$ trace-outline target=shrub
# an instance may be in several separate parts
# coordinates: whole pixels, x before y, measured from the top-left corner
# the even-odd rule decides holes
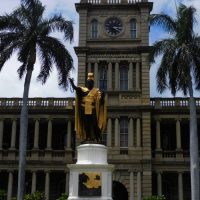
[[[0,200],[6,200],[7,195],[5,191],[0,189]]]
[[[31,194],[26,194],[24,198],[24,200],[45,200],[45,196],[44,193],[39,192],[35,192]]]
[[[62,193],[60,197],[57,199],[55,200],[67,200],[68,199],[68,195],[64,193]]]
[[[161,196],[153,196],[144,198],[143,200],[166,200],[166,199],[163,195]]]

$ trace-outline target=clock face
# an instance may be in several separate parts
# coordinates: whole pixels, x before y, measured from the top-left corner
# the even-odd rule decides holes
[[[116,36],[122,32],[123,28],[122,23],[119,19],[115,17],[110,17],[112,18],[107,19],[105,23],[105,29],[107,33],[111,36]]]

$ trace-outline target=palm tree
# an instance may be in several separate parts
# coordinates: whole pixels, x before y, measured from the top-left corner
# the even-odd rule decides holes
[[[158,14],[152,15],[151,20],[151,25],[158,25],[160,26],[171,35],[171,37],[160,41],[155,42],[153,46],[152,51],[150,55],[150,61],[154,63],[154,58],[162,54],[162,58],[157,73],[157,90],[161,93],[166,89],[170,89],[174,97],[177,91],[182,91],[185,96],[189,94],[190,100],[190,159],[191,181],[191,186],[192,200],[199,200],[199,169],[198,146],[197,126],[196,105],[194,94],[193,95],[194,89],[193,85],[194,83],[195,89],[200,90],[200,38],[195,34],[193,29],[195,21],[195,14],[196,10],[192,7],[187,7],[181,3],[177,9],[177,15],[176,20],[167,15],[163,14]]]
[[[68,89],[68,79],[70,70],[73,68],[73,60],[66,48],[59,40],[49,35],[53,32],[58,31],[64,33],[64,39],[71,42],[73,38],[73,27],[72,22],[66,20],[60,15],[55,15],[48,19],[44,18],[43,13],[44,15],[45,8],[39,0],[21,0],[21,5],[10,14],[5,14],[4,16],[0,16],[0,70],[1,70],[5,62],[11,57],[14,52],[18,52],[18,59],[22,64],[18,70],[20,80],[25,74],[25,79],[23,97],[23,105],[21,110],[20,123],[20,137],[19,160],[18,187],[18,193],[17,200],[23,200],[24,190],[26,155],[27,138],[28,118],[28,110],[27,105],[30,83],[32,74],[36,60],[37,54],[41,63],[41,67],[40,72],[37,78],[40,81],[44,84],[49,76],[54,65],[57,69],[58,73],[59,86],[64,89]]]

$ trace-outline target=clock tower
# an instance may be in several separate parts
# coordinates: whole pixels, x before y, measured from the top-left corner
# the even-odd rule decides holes
[[[78,85],[85,85],[88,71],[94,73],[95,86],[106,92],[106,96],[108,104],[108,113],[107,130],[102,136],[103,140],[109,149],[109,163],[115,164],[115,170],[113,178],[113,184],[114,188],[113,195],[119,196],[121,195],[123,200],[130,199],[142,200],[142,198],[151,195],[152,191],[152,167],[151,144],[151,127],[149,77],[149,62],[148,58],[149,52],[149,15],[153,5],[147,0],[82,0],[76,5],[76,9],[80,16],[79,35],[79,46],[75,48],[76,53],[78,57]],[[116,193],[118,191],[124,191],[123,195]]]

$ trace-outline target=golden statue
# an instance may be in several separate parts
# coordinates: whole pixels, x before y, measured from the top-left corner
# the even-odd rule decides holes
[[[88,77],[86,83],[86,87],[75,86],[73,80],[69,79],[72,87],[76,92],[75,114],[75,130],[79,138],[86,142],[89,141],[94,141],[98,142],[101,138],[101,134],[104,130],[106,126],[106,118],[107,110],[104,97],[104,93],[99,90],[98,88],[94,88],[94,78],[93,73],[88,73]]]

